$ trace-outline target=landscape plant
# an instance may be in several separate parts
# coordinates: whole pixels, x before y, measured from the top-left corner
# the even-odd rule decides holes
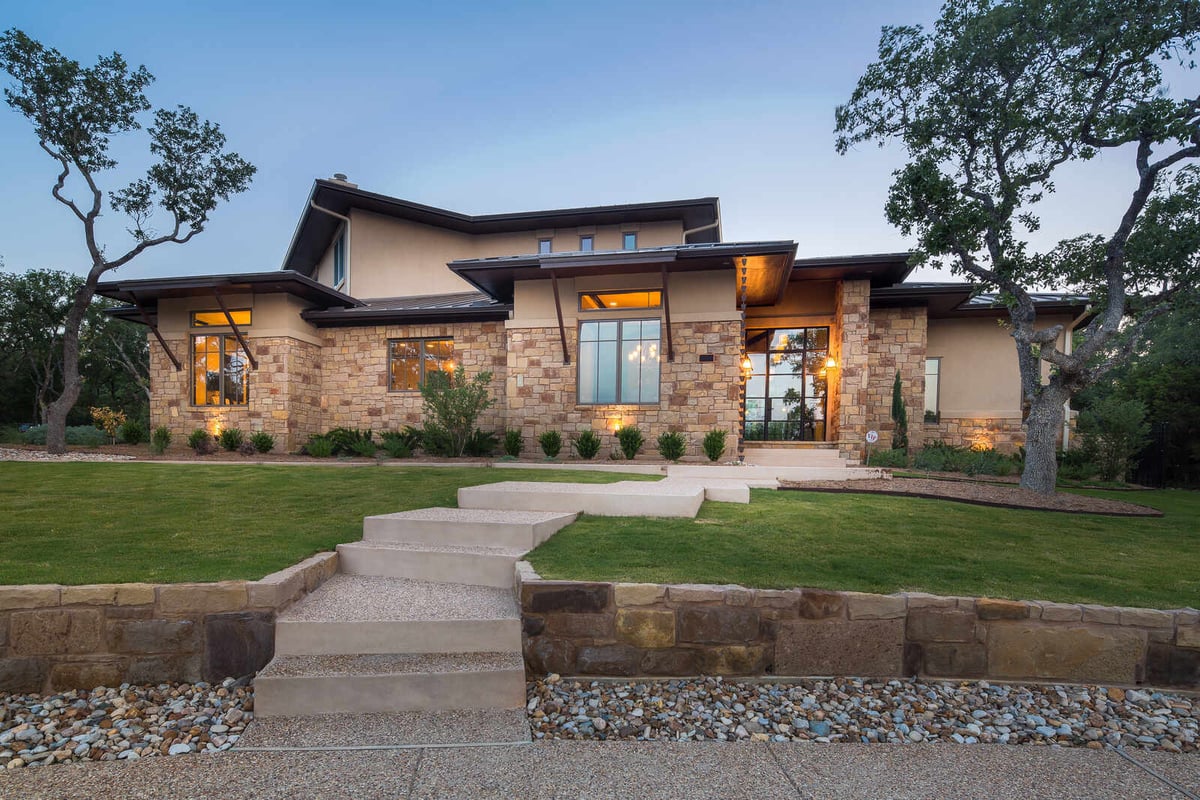
[[[372,439],[369,438],[357,441],[350,445],[350,454],[360,457],[373,458],[376,454],[378,450],[378,446]]]
[[[162,426],[158,426],[153,432],[151,436],[151,448],[153,452],[160,455],[164,453],[170,445],[172,438],[172,434],[169,428]]]
[[[633,460],[641,450],[644,444],[644,436],[641,430],[636,426],[624,426],[616,431],[616,436],[621,452],[627,460]]]
[[[1147,444],[1150,427],[1146,420],[1145,406],[1138,400],[1110,395],[1093,404],[1079,414],[1078,425],[1082,453],[1097,467],[1101,479],[1107,481],[1123,481],[1129,469],[1131,461]]]
[[[892,444],[892,451],[898,450],[907,453],[908,447],[908,430],[907,413],[902,393],[901,373],[897,371],[893,382],[891,410],[890,415],[894,425]]]
[[[504,433],[503,448],[506,456],[513,458],[518,458],[523,450],[524,443],[521,431],[516,429],[507,429]]]
[[[906,450],[893,448],[891,449],[878,449],[869,451],[867,461],[867,466],[885,468],[902,468],[908,466],[908,455]]]
[[[424,444],[426,452],[430,452],[430,440],[439,442],[439,449],[445,450],[441,454],[453,457],[461,456],[482,412],[494,404],[494,400],[489,396],[489,386],[492,379],[492,372],[481,372],[469,379],[461,366],[450,372],[436,371],[428,373],[421,387],[424,418]]]
[[[661,457],[668,461],[677,462],[684,455],[686,448],[686,439],[682,433],[675,431],[668,431],[659,435],[657,439],[657,450]]]
[[[308,455],[317,458],[327,458],[332,456],[334,451],[334,446],[331,440],[325,436],[319,435],[312,435],[304,446],[304,452]]]
[[[400,437],[383,434],[381,437],[381,447],[386,455],[390,458],[399,459],[410,458],[413,454],[412,449],[404,439]]]
[[[92,418],[96,425],[106,433],[110,444],[115,444],[118,431],[126,421],[126,416],[123,412],[105,407],[94,407],[90,409]],[[47,425],[48,435],[52,435],[51,425]]]
[[[79,426],[69,426],[66,431],[66,437],[68,444],[79,446],[96,447],[107,443],[108,438],[105,432],[92,425],[81,425]],[[25,444],[38,445],[45,445],[47,440],[47,425],[36,425],[19,434],[20,440]]]
[[[706,433],[702,441],[702,448],[705,454],[711,462],[715,462],[719,460],[723,454],[726,446],[727,432],[721,429],[712,429]]]
[[[327,432],[325,436],[330,442],[333,448],[333,455],[344,456],[361,455],[363,451],[369,450],[370,454],[374,455],[374,450],[366,446],[373,443],[373,432],[369,429],[362,430],[353,428],[337,427]]]
[[[235,427],[227,427],[220,430],[217,437],[219,443],[222,448],[229,452],[236,452],[244,442],[245,438],[244,433],[239,429]]]
[[[134,419],[128,419],[119,429],[119,439],[126,444],[133,445],[141,444],[147,440],[148,436],[146,427],[140,420]]]
[[[216,445],[212,437],[205,429],[195,429],[189,435],[187,441],[188,446],[198,455],[207,455],[216,451]]]
[[[572,442],[572,446],[577,455],[582,459],[587,460],[593,459],[598,453],[602,446],[602,440],[593,430],[589,429],[584,431],[574,438]]]
[[[467,440],[463,451],[464,455],[472,457],[489,457],[494,454],[499,446],[499,437],[493,432],[476,429]]]
[[[887,220],[918,242],[914,261],[946,266],[982,291],[996,292],[1006,312],[1018,364],[1027,452],[1020,485],[1045,494],[1055,491],[1057,441],[1067,401],[1141,346],[1148,324],[1171,309],[1176,296],[1196,286],[1200,271],[1200,106],[1193,55],[1200,32],[1200,14],[1190,0],[948,0],[931,30],[918,25],[884,27],[876,61],[867,67],[847,103],[836,110],[837,150],[844,154],[860,143],[901,144],[907,160],[895,173],[886,208]],[[1085,233],[1038,253],[1028,239],[1041,227],[1036,206],[1065,179],[1088,180],[1085,163],[1129,159],[1127,190],[1102,233]],[[1061,288],[1086,295],[1093,315],[1064,341],[1065,324],[1048,324],[1039,317],[1038,292]],[[1118,186],[1105,183],[1106,197],[1117,198]]]
[[[236,451],[240,454],[246,456],[256,455],[257,451],[253,443],[248,439],[243,439],[238,446]]]
[[[275,445],[275,437],[268,433],[260,430],[251,434],[249,440],[256,452],[265,454],[271,451]]]
[[[537,440],[543,452],[547,458],[552,459],[556,458],[560,453],[562,446],[562,437],[560,433],[555,430],[540,433]]]

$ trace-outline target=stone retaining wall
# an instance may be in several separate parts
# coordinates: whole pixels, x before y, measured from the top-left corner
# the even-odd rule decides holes
[[[691,675],[925,677],[1142,684],[1200,689],[1200,612],[1193,609],[1167,611],[1087,605],[939,596],[916,593],[882,595],[809,589],[755,590],[734,586],[586,583],[530,579],[528,571],[519,575],[526,666],[531,673],[603,676],[687,676]]]
[[[0,692],[49,691],[133,683],[206,680],[211,681],[254,673],[272,658],[274,646],[275,613],[322,584],[337,571],[337,553],[323,553],[257,581],[230,581],[215,583],[0,586]]]

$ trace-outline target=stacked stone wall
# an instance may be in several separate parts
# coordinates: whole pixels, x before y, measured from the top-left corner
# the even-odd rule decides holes
[[[879,448],[890,448],[895,427],[891,417],[893,386],[896,372],[900,371],[903,397],[907,414],[909,449],[920,449],[923,438],[924,390],[924,373],[927,350],[927,313],[924,307],[871,309],[868,343],[867,427],[880,433]]]
[[[699,454],[702,437],[713,428],[728,431],[726,457],[732,457],[738,436],[741,344],[740,321],[673,323],[674,362],[665,359],[666,337],[662,340],[663,357],[660,364],[660,398],[658,403],[633,405],[623,404],[587,405],[577,404],[577,330],[566,330],[570,365],[564,363],[559,328],[515,328],[508,331],[507,380],[507,426],[522,431],[526,453],[538,453],[537,436],[547,430],[559,430],[567,440],[589,429],[601,434],[606,445],[601,458],[617,445],[611,434],[617,425],[637,425],[646,437],[646,451],[653,451],[655,439],[663,432],[680,431],[688,438],[688,454]],[[712,356],[712,361],[700,361],[700,356]]]
[[[866,280],[849,280],[839,282],[835,296],[835,318],[840,321],[839,365],[840,379],[835,413],[831,409],[830,416],[836,420],[836,439],[842,452],[855,458],[862,455],[867,430],[869,373],[868,356],[870,309],[870,282]]]
[[[904,593],[881,595],[811,589],[761,590],[727,586],[589,583],[524,579],[520,586],[526,667],[532,675],[649,676],[738,675],[912,677],[1146,684],[1200,689],[1200,612],[1193,609],[1161,610]]]

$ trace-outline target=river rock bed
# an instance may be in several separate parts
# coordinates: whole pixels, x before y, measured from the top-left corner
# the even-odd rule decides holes
[[[1200,699],[1154,691],[1086,686],[992,684],[985,682],[868,681],[857,679],[812,680],[784,683],[742,683],[713,678],[624,683],[567,680],[553,674],[528,684],[528,712],[534,739],[785,741],[892,743],[943,742],[1074,746],[1098,749],[1115,746],[1181,753],[1200,753]]]
[[[123,684],[119,687],[64,692],[51,695],[8,695],[0,697],[0,767],[11,769],[77,761],[109,761],[227,750],[238,741],[247,723],[253,718],[253,694],[246,682],[227,679],[219,687],[205,683],[146,686]]]

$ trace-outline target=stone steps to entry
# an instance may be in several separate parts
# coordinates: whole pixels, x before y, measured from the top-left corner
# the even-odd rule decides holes
[[[579,512],[600,516],[695,517],[705,498],[705,488],[696,484],[632,481],[605,484],[561,483],[508,481],[461,488],[457,491],[460,508],[551,511],[566,513]]]
[[[433,507],[390,514],[365,517],[363,541],[371,543],[421,543],[460,546],[502,547],[532,549],[577,518],[577,513],[542,512],[536,511]]]
[[[356,654],[520,651],[521,646],[520,615],[510,589],[413,580],[389,577],[340,574],[331,577],[324,585],[276,617],[275,653],[282,655],[349,655]]]
[[[347,655],[277,655],[255,678],[255,713],[260,716],[387,713],[410,711],[442,711],[460,709],[515,709],[525,705],[525,669],[520,651],[493,653],[372,654]]]
[[[529,548],[476,547],[400,542],[384,544],[364,542],[337,545],[339,567],[343,572],[354,575],[369,575],[499,588],[511,588],[513,584],[515,564]]]

